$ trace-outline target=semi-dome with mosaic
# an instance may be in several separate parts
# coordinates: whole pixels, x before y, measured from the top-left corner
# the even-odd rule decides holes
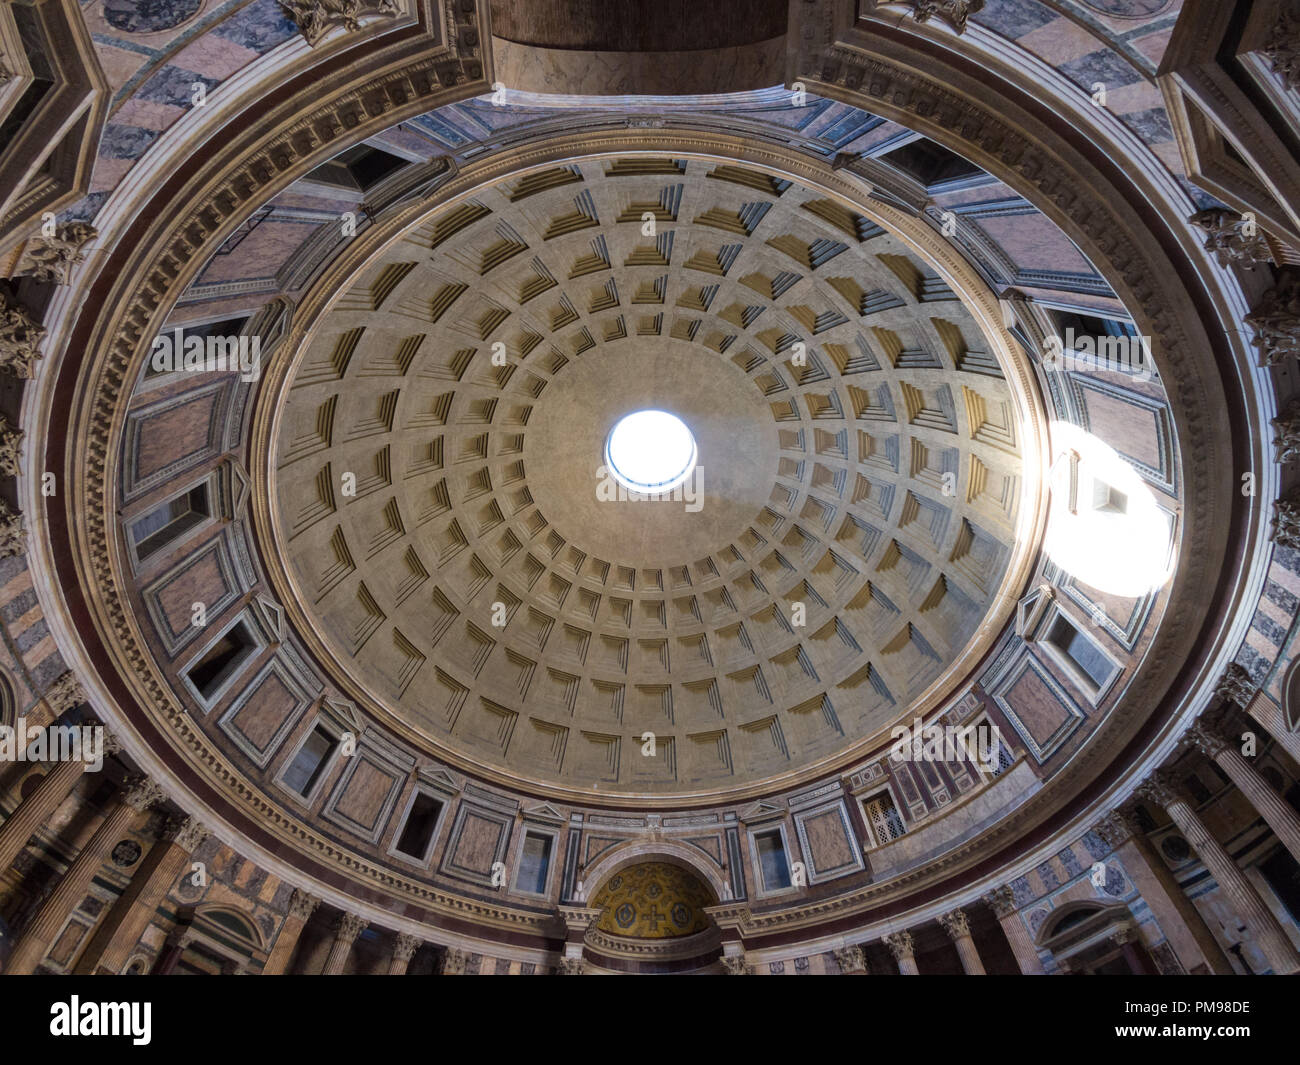
[[[805,769],[854,749],[963,678],[962,659],[999,595],[1022,519],[1022,440],[1033,409],[1004,367],[1010,340],[996,328],[986,332],[939,269],[872,210],[774,172],[726,159],[645,154],[591,158],[510,175],[439,206],[357,267],[352,283],[319,318],[285,378],[273,445],[274,532],[299,607],[356,698],[459,760],[537,783],[618,793],[715,791]],[[682,418],[698,444],[699,464],[671,499],[648,501],[607,493],[606,440],[621,417],[657,408]]]

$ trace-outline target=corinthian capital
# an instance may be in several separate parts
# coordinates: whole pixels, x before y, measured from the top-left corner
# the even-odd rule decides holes
[[[421,946],[423,941],[418,937],[405,933],[401,933],[396,938],[393,953],[394,958],[400,962],[409,963]]]
[[[913,957],[914,947],[914,941],[909,930],[887,934],[884,938],[884,942],[897,962]]]
[[[306,921],[311,916],[319,905],[321,900],[315,896],[300,889],[294,889],[291,895],[289,905],[289,915]]]
[[[19,463],[23,433],[11,425],[4,417],[0,415],[0,475],[17,476],[19,472]]]
[[[143,812],[164,799],[165,795],[160,785],[150,777],[139,777],[129,783],[123,798],[123,802],[137,812]]]
[[[364,3],[360,0],[279,0],[280,6],[299,28],[309,45],[315,46],[330,29],[340,25],[350,33],[361,29],[360,18],[365,15],[383,15],[391,17],[398,13],[394,0],[370,0]]]
[[[368,927],[368,921],[359,915],[348,912],[344,912],[337,920],[334,926],[336,938],[351,943]]]
[[[35,320],[24,307],[0,292],[0,370],[21,379],[27,379],[33,377],[33,363],[42,356],[39,349],[47,330]]]
[[[1221,266],[1237,265],[1248,268],[1273,262],[1273,254],[1267,240],[1254,221],[1230,210],[1216,208],[1201,211],[1191,216],[1189,221],[1206,232],[1205,249],[1216,256]]]
[[[1180,799],[1172,773],[1161,768],[1151,774],[1134,789],[1134,795],[1140,799],[1151,802],[1165,809]]]
[[[0,499],[0,558],[7,558],[24,553],[26,546],[26,533],[23,515],[12,510]]]
[[[1183,737],[1183,742],[1208,757],[1212,759],[1229,746],[1230,741],[1216,728],[1204,721],[1199,721],[1187,730]]]
[[[1300,272],[1293,268],[1286,268],[1281,273],[1276,284],[1265,292],[1253,310],[1243,318],[1245,322],[1256,332],[1251,344],[1259,350],[1260,363],[1265,366],[1278,364],[1300,356]]]
[[[1122,812],[1118,810],[1113,810],[1092,826],[1092,831],[1109,847],[1113,850],[1121,845],[1133,835],[1133,827],[1128,817]]]
[[[1256,693],[1256,686],[1246,669],[1238,663],[1233,662],[1228,666],[1217,684],[1215,693],[1217,698],[1234,703],[1244,709],[1249,706]]]
[[[1003,886],[991,890],[984,895],[983,900],[994,912],[997,917],[1001,919],[1011,916],[1018,910],[1013,889],[1009,886]]]
[[[15,274],[32,276],[40,280],[61,285],[68,285],[72,269],[86,259],[82,248],[99,234],[94,227],[84,222],[72,222],[58,225],[51,236],[42,234],[32,237],[25,245],[17,263]]]
[[[163,838],[171,842],[187,852],[192,852],[206,839],[208,834],[206,829],[195,817],[187,817],[181,818],[170,818],[164,830]]]
[[[971,936],[968,915],[960,908],[938,916],[938,921],[952,940],[961,938]]]
[[[846,974],[859,973],[864,973],[866,969],[865,955],[861,946],[854,945],[833,950],[833,955],[841,972]]]

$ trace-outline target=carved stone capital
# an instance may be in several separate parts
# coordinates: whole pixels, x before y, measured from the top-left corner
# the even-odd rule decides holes
[[[1002,886],[991,890],[984,895],[983,900],[994,912],[999,919],[1008,918],[1018,910],[1013,889],[1008,886]]]
[[[43,698],[49,707],[53,716],[57,717],[75,707],[87,703],[87,698],[84,689],[75,674],[69,671],[59,676],[44,693]]]
[[[586,975],[586,964],[583,958],[566,957],[561,959],[556,971],[557,975]]]
[[[1251,344],[1259,349],[1260,364],[1264,366],[1275,365],[1300,356],[1300,271],[1288,267],[1281,273],[1276,284],[1265,292],[1253,310],[1243,320],[1256,332]]]
[[[336,940],[352,943],[368,926],[369,922],[364,918],[356,914],[345,912],[338,917],[333,925],[334,929]]]
[[[1199,721],[1187,730],[1183,737],[1183,742],[1208,757],[1212,759],[1229,746],[1229,740],[1215,728],[1203,721]]]
[[[1180,799],[1172,774],[1162,768],[1154,772],[1139,784],[1134,790],[1134,794],[1137,798],[1154,803],[1162,808],[1166,808]]]
[[[1281,4],[1279,16],[1270,34],[1268,42],[1261,49],[1261,53],[1269,60],[1273,73],[1279,76],[1287,89],[1294,92],[1300,90],[1300,17],[1286,4]]]
[[[173,843],[187,852],[193,852],[207,837],[208,833],[205,827],[193,816],[181,817],[169,819],[163,833],[163,839]]]
[[[409,963],[424,942],[419,937],[405,933],[401,933],[396,938],[392,958],[403,963]]]
[[[1292,402],[1282,414],[1272,420],[1274,435],[1273,443],[1276,449],[1277,462],[1286,462],[1300,455],[1300,402]]]
[[[6,558],[25,553],[26,547],[26,533],[23,515],[13,511],[0,499],[0,558]]]
[[[0,293],[0,370],[21,379],[27,379],[33,377],[33,362],[43,356],[39,349],[47,330],[33,318],[25,308],[3,293]]]
[[[1102,819],[1092,826],[1092,831],[1098,835],[1108,847],[1113,850],[1117,848],[1134,835],[1134,829],[1127,815],[1117,809],[1105,815]]]
[[[119,737],[113,732],[105,727],[103,735],[103,748],[105,756],[115,756],[120,755],[123,751],[123,746]]]
[[[1244,667],[1234,662],[1229,665],[1220,679],[1215,690],[1216,697],[1244,708],[1248,707],[1256,693],[1257,687]]]
[[[896,961],[913,958],[914,942],[910,931],[902,931],[888,934],[884,938],[884,942],[894,957]]]
[[[747,963],[745,955],[743,954],[725,955],[721,960],[724,970],[727,975],[750,975],[750,968]]]
[[[305,921],[311,916],[320,904],[321,900],[315,896],[300,889],[294,889],[290,898],[289,907],[289,915]]]
[[[442,971],[443,975],[463,975],[467,972],[468,956],[463,952],[456,949],[450,949],[446,954]]]
[[[860,974],[866,972],[865,954],[861,946],[854,945],[836,949],[832,952],[841,973],[848,974]]]
[[[19,462],[21,450],[21,442],[24,435],[22,431],[10,425],[7,419],[0,415],[0,475],[11,476],[17,476],[19,472]]]
[[[368,0],[364,3],[360,0],[279,0],[280,6],[288,17],[296,24],[309,45],[315,46],[334,26],[341,26],[350,33],[361,29],[360,18],[365,15],[395,16],[398,12],[394,0]]]
[[[896,0],[884,0],[891,6],[904,6],[909,8],[914,19],[921,24],[927,22],[934,18],[938,18],[959,34],[965,31],[968,17],[983,9],[985,0]]]
[[[161,786],[150,777],[139,777],[130,782],[123,797],[123,803],[137,812],[142,813],[165,798],[165,794]]]
[[[29,240],[24,247],[14,272],[15,276],[22,275],[32,276],[39,280],[61,285],[68,285],[72,268],[86,260],[82,248],[99,234],[94,227],[84,222],[72,222],[57,225],[54,235],[39,234]]]
[[[1273,262],[1272,251],[1266,238],[1252,219],[1247,219],[1235,212],[1218,207],[1201,211],[1191,216],[1189,222],[1206,232],[1205,249],[1215,255],[1222,266],[1235,265],[1248,268]]]
[[[1109,938],[1116,944],[1121,946],[1136,940],[1136,931],[1134,927],[1130,925],[1123,925],[1115,930]]]
[[[938,916],[938,921],[952,940],[971,936],[968,915],[960,908]]]

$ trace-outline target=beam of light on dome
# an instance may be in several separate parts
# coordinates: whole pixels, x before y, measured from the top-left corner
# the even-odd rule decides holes
[[[661,493],[669,491],[685,481],[696,464],[697,448],[694,436],[682,420],[665,411],[649,409],[635,412],[620,419],[609,434],[605,449],[605,464],[619,482],[632,491]]]
[[[1098,437],[1072,424],[1056,421],[1050,425],[1053,461],[1048,477],[1052,501],[1044,543],[1045,554],[1058,566],[1079,581],[1105,593],[1136,598],[1167,583],[1173,568],[1171,516],[1159,507],[1153,494],[1134,467]]]

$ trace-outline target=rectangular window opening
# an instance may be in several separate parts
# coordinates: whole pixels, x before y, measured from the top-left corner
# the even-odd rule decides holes
[[[552,846],[552,836],[527,831],[525,837],[520,862],[520,869],[517,881],[518,891],[534,894],[545,894]]]
[[[1099,690],[1110,678],[1115,667],[1105,656],[1099,647],[1063,615],[1058,615],[1049,631],[1047,641],[1065,656],[1072,665]]]
[[[205,701],[210,701],[219,690],[224,682],[256,649],[256,642],[245,624],[239,621],[220,637],[187,672],[189,680]]]
[[[143,561],[159,552],[212,515],[209,482],[205,481],[186,492],[174,497],[155,507],[131,525],[130,535],[139,559]]]
[[[421,860],[426,856],[443,806],[441,802],[425,794],[418,794],[411,806],[395,849],[404,855]]]
[[[879,846],[901,837],[905,832],[905,826],[889,792],[885,791],[864,801],[863,806],[865,817]]]
[[[310,795],[338,745],[338,741],[318,724],[298,751],[283,777],[285,785],[303,797]]]
[[[786,855],[783,837],[778,830],[756,834],[755,841],[759,857],[764,889],[768,891],[773,891],[789,888],[791,884],[790,869]]]

